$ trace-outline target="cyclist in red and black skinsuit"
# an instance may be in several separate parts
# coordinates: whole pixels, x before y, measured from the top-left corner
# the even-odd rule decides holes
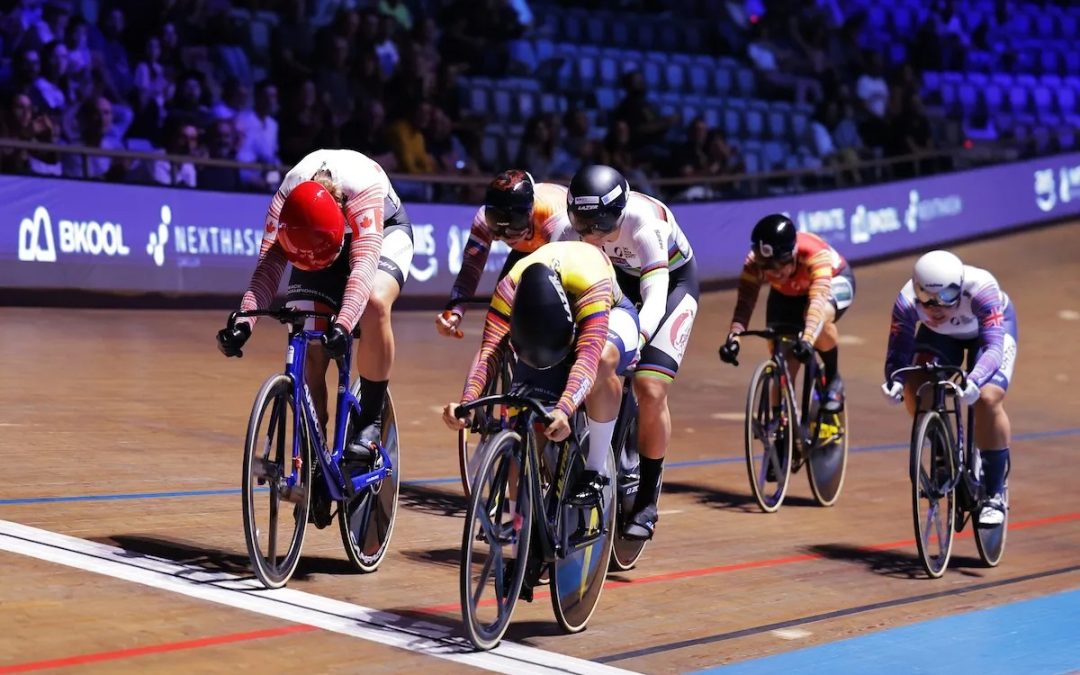
[[[827,386],[827,410],[838,411],[843,407],[843,384],[838,372],[838,334],[836,323],[852,303],[855,290],[854,276],[845,259],[820,237],[810,233],[800,232],[789,218],[781,214],[772,214],[759,221],[752,232],[752,249],[745,261],[728,338],[720,350],[720,359],[733,364],[739,350],[739,334],[746,330],[763,284],[768,283],[771,287],[766,310],[766,325],[783,324],[803,327],[794,355],[802,360],[808,359],[813,348],[821,354]]]

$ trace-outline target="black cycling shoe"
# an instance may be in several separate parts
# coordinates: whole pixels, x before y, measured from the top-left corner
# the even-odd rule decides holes
[[[313,524],[319,529],[323,529],[331,523],[333,518],[331,512],[333,502],[331,500],[324,482],[321,471],[315,471],[313,475],[312,483],[314,487],[312,493],[308,521]]]
[[[596,507],[602,502],[602,489],[610,483],[610,479],[596,471],[583,470],[570,490],[566,502],[576,507]]]
[[[622,534],[623,538],[628,540],[643,541],[650,540],[653,536],[658,519],[658,512],[656,504],[650,504],[641,510],[631,515],[624,526]]]
[[[354,441],[346,446],[343,457],[343,462],[354,465],[359,464],[370,465],[378,454],[378,448],[382,441],[381,419],[377,419],[375,422],[363,428]]]
[[[824,403],[823,408],[829,412],[840,412],[844,406],[844,384],[839,374],[836,374],[831,381],[826,384],[824,395]]]

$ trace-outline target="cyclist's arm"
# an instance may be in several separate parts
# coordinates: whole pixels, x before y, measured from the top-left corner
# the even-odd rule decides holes
[[[263,237],[256,265],[247,289],[243,295],[240,307],[240,311],[251,311],[269,307],[288,262],[281,247],[277,244],[276,235],[280,212],[285,199],[284,195],[280,190],[275,194],[267,213]],[[245,317],[237,320],[237,323],[247,323],[252,328],[257,319],[253,317]]]
[[[344,291],[341,308],[335,320],[351,332],[361,317],[371,294],[381,250],[386,191],[386,185],[382,182],[377,182],[351,196],[346,205],[346,221],[353,237],[348,252],[351,269]]]
[[[574,306],[575,320],[578,326],[578,335],[575,345],[575,360],[569,374],[567,384],[556,408],[562,411],[569,418],[589,393],[596,379],[599,362],[607,340],[609,320],[612,302],[612,283],[610,279],[604,279],[592,285],[580,295]]]
[[[918,317],[914,304],[901,292],[897,297],[892,313],[890,332],[885,362],[885,379],[888,380],[892,372],[902,367],[910,365],[915,339],[916,328]]]
[[[825,248],[812,256],[806,263],[809,267],[810,286],[808,290],[808,305],[805,316],[803,338],[811,344],[815,342],[823,327],[825,314],[831,293],[831,284],[833,276],[833,257],[830,249]]]
[[[984,348],[969,375],[969,379],[973,380],[980,387],[986,384],[1001,366],[1004,353],[1004,332],[1003,325],[1004,317],[1000,289],[994,283],[987,283],[973,295],[971,304],[972,310],[979,322],[979,338]]]
[[[664,232],[670,233],[670,229],[661,221],[657,220],[656,224],[640,228],[634,235],[641,262],[640,292],[642,304],[639,314],[641,335],[645,342],[650,341],[663,320],[666,310],[670,284],[670,273],[666,245],[669,237]]]
[[[499,352],[507,338],[510,328],[510,310],[516,290],[516,283],[509,277],[504,277],[497,286],[485,322],[480,350],[476,363],[468,376],[462,396],[462,402],[467,403],[479,398],[490,378],[495,376]]]
[[[462,254],[462,265],[451,290],[450,300],[452,304],[451,311],[463,316],[465,312],[462,299],[474,296],[485,267],[488,258],[493,237],[484,218],[484,210],[482,206],[476,213],[471,228],[469,237]]]
[[[740,333],[746,330],[757,302],[762,282],[761,274],[751,253],[745,259],[739,283],[737,301],[728,333]]]

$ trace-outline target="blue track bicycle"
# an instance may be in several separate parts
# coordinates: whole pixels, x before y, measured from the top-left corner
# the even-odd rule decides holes
[[[336,504],[341,538],[349,559],[362,573],[376,571],[387,550],[396,514],[400,477],[398,433],[392,400],[387,392],[382,411],[382,438],[377,450],[368,457],[342,462],[347,441],[360,432],[356,427],[360,412],[359,379],[350,387],[351,340],[343,356],[335,361],[339,372],[333,446],[328,448],[304,374],[308,344],[322,336],[322,331],[304,330],[305,318],[314,317],[332,320],[332,314],[286,309],[233,312],[228,323],[230,330],[238,318],[266,316],[290,327],[285,372],[273,375],[264,382],[253,405],[246,436],[243,469],[243,513],[246,544],[256,577],[269,589],[284,586],[297,568],[309,518],[321,529],[331,522],[330,504]]]

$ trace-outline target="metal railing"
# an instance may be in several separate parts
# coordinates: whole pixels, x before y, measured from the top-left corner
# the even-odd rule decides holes
[[[913,173],[899,177],[906,178],[940,171],[926,171],[927,163],[948,163],[948,171],[1017,160],[1019,153],[1007,146],[982,146],[978,149],[959,148],[899,156],[860,160],[854,163],[807,168],[727,175],[657,178],[650,181],[656,187],[673,194],[694,186],[701,186],[722,193],[738,192],[740,196],[749,197],[879,183],[898,178],[896,168],[910,166]],[[291,166],[257,162],[244,162],[235,160],[124,149],[110,149],[88,146],[45,143],[0,137],[0,150],[23,150],[40,154],[82,155],[84,175],[89,175],[88,167],[91,156],[151,162],[169,162],[174,185],[181,165],[191,164],[197,167],[215,167],[254,171],[266,176],[276,172],[283,176]],[[490,181],[490,175],[470,176],[447,174],[410,174],[390,173],[390,181],[452,186],[486,186]],[[566,180],[555,179],[550,182],[567,184]]]

